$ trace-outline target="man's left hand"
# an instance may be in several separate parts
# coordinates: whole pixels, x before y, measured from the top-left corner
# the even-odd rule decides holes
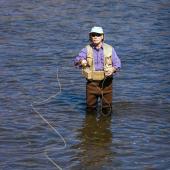
[[[112,67],[107,67],[105,70],[105,75],[106,77],[110,76],[114,73],[116,72],[116,68],[111,66]]]

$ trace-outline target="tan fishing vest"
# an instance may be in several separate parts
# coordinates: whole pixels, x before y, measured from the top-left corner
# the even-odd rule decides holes
[[[94,61],[93,52],[93,48],[89,45],[86,46],[87,50],[87,64],[88,66],[82,69],[82,73],[85,77],[86,79],[91,80],[103,80],[105,77],[105,73],[104,69],[103,71],[95,71]],[[112,46],[109,45],[105,43],[103,44],[104,56],[104,67],[111,65],[112,65]]]

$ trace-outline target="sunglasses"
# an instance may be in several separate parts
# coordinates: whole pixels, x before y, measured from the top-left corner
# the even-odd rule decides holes
[[[93,37],[97,36],[95,37],[99,37],[103,34],[96,33],[93,33],[89,34]]]

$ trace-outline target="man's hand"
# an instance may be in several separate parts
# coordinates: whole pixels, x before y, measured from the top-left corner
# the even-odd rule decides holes
[[[87,66],[87,62],[84,58],[83,60],[80,61],[82,62],[80,62],[82,66],[82,67],[86,67]]]
[[[116,73],[116,68],[111,66],[107,66],[105,69],[105,75],[106,77],[111,76],[115,71]]]

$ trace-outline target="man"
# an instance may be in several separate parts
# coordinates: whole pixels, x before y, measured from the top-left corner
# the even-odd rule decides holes
[[[86,79],[87,79],[86,90],[86,97],[87,111],[91,112],[95,110],[96,110],[97,102],[98,98],[101,98],[102,113],[106,114],[111,113],[112,103],[112,84],[113,74],[121,67],[121,63],[113,47],[105,43],[104,42],[104,33],[102,27],[93,27],[89,33],[89,36],[90,44],[88,45],[80,51],[79,55],[75,58],[75,64],[76,66],[80,66],[82,68],[82,72]]]

